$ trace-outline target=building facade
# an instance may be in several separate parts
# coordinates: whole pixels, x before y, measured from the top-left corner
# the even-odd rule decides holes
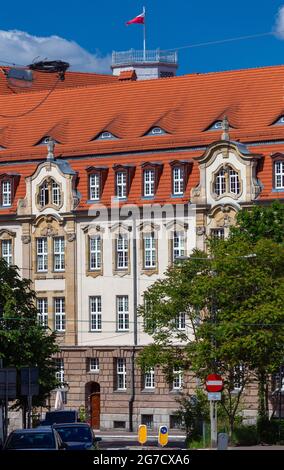
[[[61,351],[56,358],[58,378],[66,385],[66,407],[86,407],[93,427],[104,429],[135,429],[142,422],[153,428],[164,423],[172,428],[178,427],[174,413],[178,406],[176,400],[182,390],[193,392],[196,386],[195,377],[180,370],[173,370],[173,383],[168,383],[158,367],[142,373],[136,362],[140,349],[151,341],[136,308],[143,300],[143,293],[178,257],[190,254],[195,247],[206,249],[207,236],[225,237],[239,210],[284,197],[284,176],[282,86],[284,67],[275,67],[209,74],[198,74],[155,80],[135,81],[135,77],[93,82],[80,76],[80,83],[68,75],[68,86],[55,89],[45,101],[46,92],[39,89],[16,93],[0,94],[1,108],[6,114],[0,117],[0,254],[8,263],[17,265],[24,277],[30,278],[37,295],[39,322],[56,332]],[[255,387],[245,390],[245,416],[252,417],[257,408]],[[176,330],[188,330],[186,318],[177,312]]]

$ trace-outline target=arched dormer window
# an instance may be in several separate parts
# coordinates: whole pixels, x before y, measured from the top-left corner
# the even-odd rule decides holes
[[[52,178],[48,178],[43,181],[39,188],[38,197],[39,207],[43,208],[47,206],[53,206],[57,208],[61,206],[62,199],[61,194],[61,189],[58,183]]]
[[[234,168],[229,165],[227,165],[220,168],[214,177],[213,184],[213,191],[215,195],[219,197],[225,195],[234,195],[236,196],[240,194],[241,187],[240,183],[239,174]]]
[[[155,136],[164,135],[168,133],[160,127],[156,126],[154,127],[153,127],[144,135],[149,136]]]
[[[118,138],[110,132],[108,131],[104,131],[102,132],[97,136],[96,136],[95,140],[113,140]]]

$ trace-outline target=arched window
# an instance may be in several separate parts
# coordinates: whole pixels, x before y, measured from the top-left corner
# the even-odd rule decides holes
[[[61,204],[61,192],[59,184],[52,178],[48,178],[40,185],[39,190],[39,204],[42,208],[48,205],[51,205],[59,207]]]
[[[231,194],[238,195],[240,192],[240,184],[239,173],[230,166],[226,165],[220,169],[215,176],[213,185],[214,189],[214,193],[218,196],[227,194]]]

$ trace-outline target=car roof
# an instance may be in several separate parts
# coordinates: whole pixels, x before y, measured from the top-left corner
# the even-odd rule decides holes
[[[50,432],[52,431],[52,427],[50,426],[42,426],[44,427],[40,427],[28,429],[17,429],[11,432],[14,433],[25,433],[42,432]]]
[[[55,423],[51,426],[54,428],[59,427],[87,427],[91,429],[90,425],[87,423],[77,422],[75,422],[70,423]]]

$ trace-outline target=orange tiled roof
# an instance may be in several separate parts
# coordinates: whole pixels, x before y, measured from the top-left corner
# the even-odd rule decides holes
[[[34,91],[48,90],[54,86],[57,80],[57,74],[49,73],[44,73],[36,71],[33,71],[33,80],[30,87],[20,87],[7,80],[5,73],[7,73],[10,67],[2,66],[0,64],[0,94],[8,94],[8,95]],[[82,86],[91,86],[117,82],[117,77],[107,74],[84,73],[80,72],[71,72],[67,71],[65,75],[65,80],[58,83],[57,88],[58,89],[70,88]]]
[[[83,195],[80,207],[87,207],[86,167],[93,165],[95,160],[112,168],[113,163],[136,163],[163,160],[166,164],[160,181],[158,199],[164,200],[170,194],[169,172],[168,158],[190,158],[202,154],[205,146],[220,139],[221,131],[206,131],[211,124],[226,115],[232,127],[230,137],[245,143],[258,142],[257,153],[264,153],[265,159],[258,175],[264,185],[261,198],[282,197],[272,191],[272,171],[270,153],[283,150],[283,145],[268,145],[269,141],[284,141],[284,126],[271,124],[284,112],[283,99],[284,66],[204,74],[195,74],[160,80],[136,81],[115,81],[98,86],[86,85],[74,88],[57,89],[48,96],[46,90],[30,93],[0,95],[0,114],[12,117],[0,117],[0,146],[5,147],[0,153],[0,162],[28,160],[40,160],[46,158],[46,147],[36,145],[45,135],[50,135],[60,143],[56,145],[56,156],[70,159],[72,168],[80,173],[79,190]],[[130,196],[131,202],[137,201],[142,186],[136,170]],[[188,191],[198,182],[199,171],[196,162],[189,178]],[[157,136],[144,136],[152,126],[160,126],[167,134]],[[103,131],[109,131],[118,138],[110,140],[94,140]],[[108,190],[113,192],[111,170],[105,196],[109,200]],[[195,146],[195,151],[186,156],[184,152],[175,153],[176,149],[185,150]],[[24,182],[22,177],[17,192],[24,191]],[[73,160],[80,155],[85,158]],[[158,154],[157,150],[168,152]],[[251,151],[256,152],[254,146]]]

